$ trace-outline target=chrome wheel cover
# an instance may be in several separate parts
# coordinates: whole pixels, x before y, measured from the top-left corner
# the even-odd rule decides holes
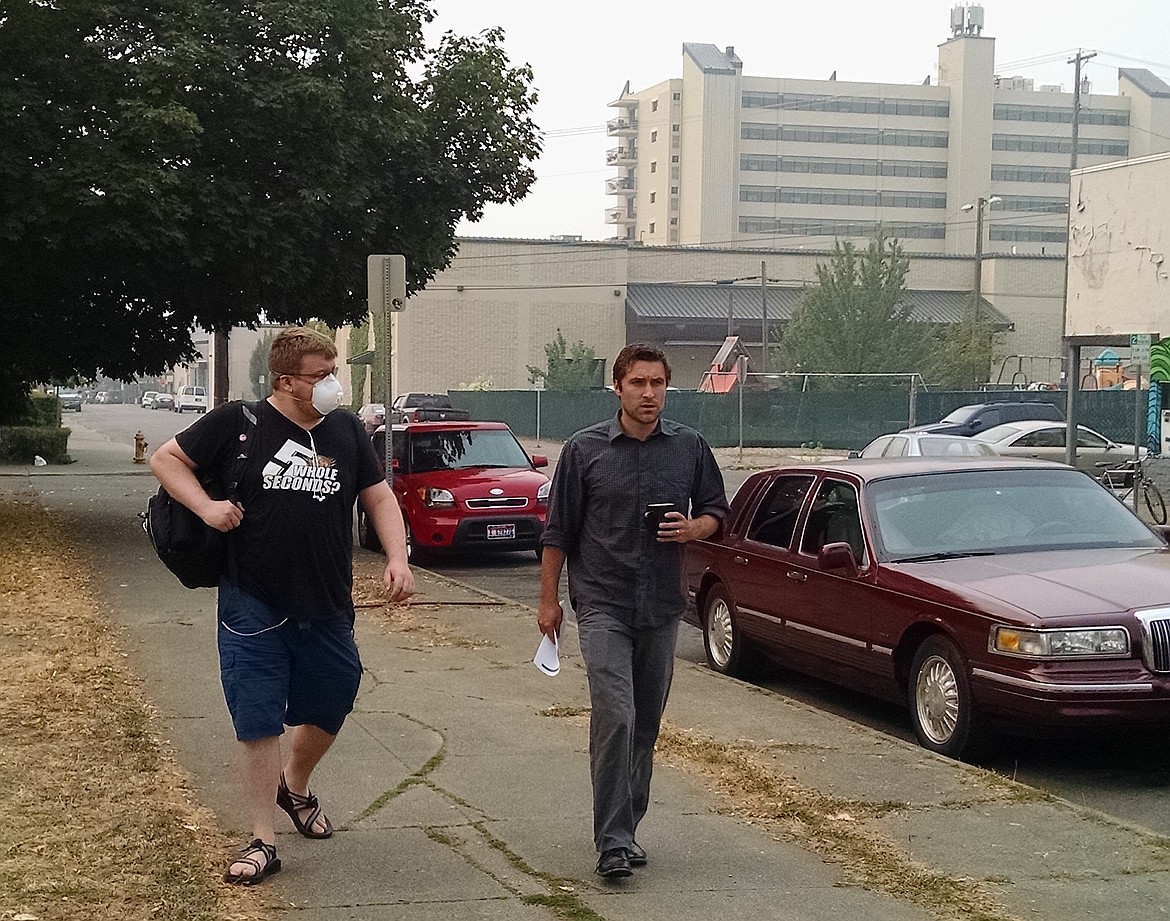
[[[734,641],[731,609],[724,598],[716,598],[709,607],[706,628],[709,653],[714,664],[720,669],[726,669],[734,650]]]
[[[933,744],[942,745],[950,741],[955,731],[960,713],[960,698],[957,678],[950,664],[941,656],[931,655],[923,663],[917,675],[914,698],[918,722],[923,732]]]

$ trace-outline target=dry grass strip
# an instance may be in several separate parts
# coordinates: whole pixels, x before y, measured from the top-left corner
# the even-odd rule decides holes
[[[842,868],[849,883],[871,890],[882,891],[931,911],[936,917],[961,921],[1017,921],[1016,917],[994,899],[990,892],[975,879],[954,877],[918,863],[885,838],[868,830],[862,821],[906,806],[896,803],[876,803],[832,797],[806,787],[769,766],[750,745],[721,743],[664,723],[656,748],[662,761],[680,769],[698,773],[721,799],[720,812],[742,818],[820,855]]]
[[[85,563],[52,516],[34,502],[9,496],[0,501],[0,679],[0,919],[204,921],[266,917],[262,894],[231,889],[220,882],[228,849],[239,844],[222,836],[210,811],[197,805],[182,775],[156,735],[139,680],[126,667],[114,631],[99,612]]]

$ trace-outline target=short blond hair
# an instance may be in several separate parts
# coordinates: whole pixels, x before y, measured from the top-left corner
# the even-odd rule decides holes
[[[299,374],[302,360],[306,355],[320,355],[330,358],[336,358],[338,354],[337,348],[331,339],[311,327],[296,327],[283,330],[275,337],[270,348],[268,366],[273,386],[279,376]]]

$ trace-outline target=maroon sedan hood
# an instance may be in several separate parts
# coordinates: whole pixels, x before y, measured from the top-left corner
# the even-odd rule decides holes
[[[1170,605],[1170,552],[1155,550],[1069,550],[1006,554],[932,562],[896,564],[891,568],[913,578],[924,581],[953,596],[950,600],[967,599],[988,610],[996,608],[1027,612],[1047,622],[1159,605]]]

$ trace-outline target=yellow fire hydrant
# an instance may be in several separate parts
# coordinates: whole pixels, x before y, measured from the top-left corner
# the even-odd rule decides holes
[[[146,463],[146,456],[145,454],[148,444],[143,433],[139,431],[134,435],[135,447],[133,462],[137,464],[141,464]]]

